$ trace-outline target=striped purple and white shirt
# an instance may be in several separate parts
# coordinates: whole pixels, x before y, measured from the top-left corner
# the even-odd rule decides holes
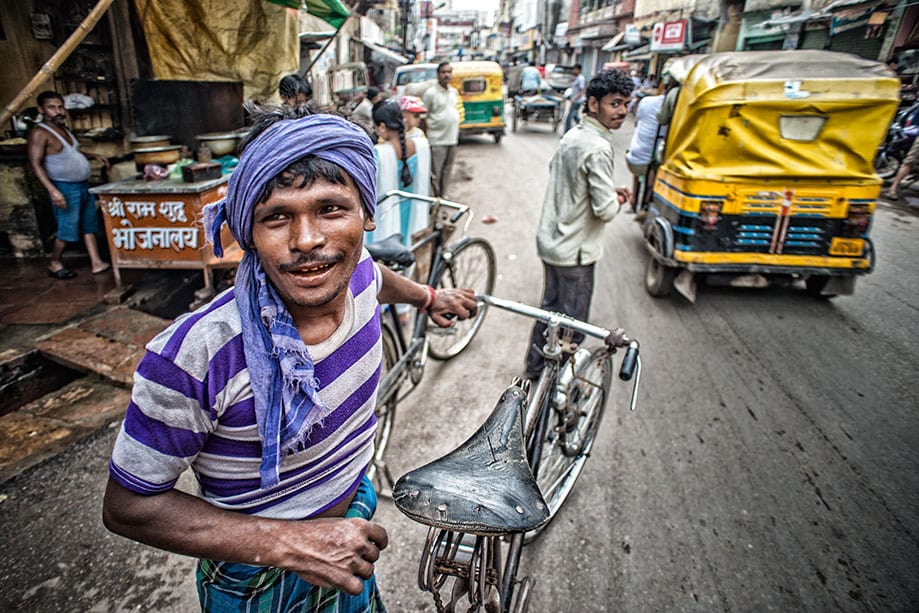
[[[191,466],[199,483],[199,496],[218,507],[261,516],[284,519],[305,519],[330,508],[355,490],[373,456],[376,420],[374,412],[382,355],[378,300],[381,275],[365,249],[351,279],[344,319],[338,330],[327,340],[309,348],[319,383],[320,398],[335,410],[311,432],[304,450],[282,457],[280,484],[260,490],[261,449],[249,376],[244,355],[239,314],[232,287],[195,312],[182,316],[147,345],[147,352],[135,372],[132,399],[112,454],[110,473],[119,484],[136,493],[150,495],[172,490],[180,474]]]

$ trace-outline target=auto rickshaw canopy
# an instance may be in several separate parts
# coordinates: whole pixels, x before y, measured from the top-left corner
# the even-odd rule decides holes
[[[662,165],[675,174],[688,178],[723,180],[750,177],[831,177],[878,180],[873,168],[874,156],[898,107],[900,83],[883,64],[848,54],[816,50],[717,53],[705,56],[687,56],[678,72],[685,72],[669,131]]]

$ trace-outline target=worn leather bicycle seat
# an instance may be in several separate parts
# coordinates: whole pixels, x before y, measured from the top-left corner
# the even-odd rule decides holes
[[[381,240],[366,244],[365,246],[373,259],[380,262],[389,267],[397,266],[401,268],[406,268],[412,265],[415,261],[413,253],[402,244],[402,235],[398,233]]]
[[[418,522],[439,528],[482,535],[492,535],[533,530],[543,525],[549,518],[548,506],[528,465],[523,437],[522,417],[527,396],[519,386],[512,385],[505,391],[491,415],[467,441],[446,455],[401,477],[393,488],[393,499],[400,511]]]

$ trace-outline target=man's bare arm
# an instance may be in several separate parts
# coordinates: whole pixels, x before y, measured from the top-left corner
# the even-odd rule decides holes
[[[221,509],[193,496],[174,490],[157,495],[145,496],[133,493],[109,477],[103,505],[103,522],[112,532],[164,550],[195,557],[288,569],[314,585],[339,589],[355,596],[363,590],[362,580],[370,577],[382,550],[388,545],[388,533],[380,526],[359,518],[325,518],[297,521],[267,519]]]
[[[53,205],[59,208],[66,208],[66,201],[63,195],[55,186],[48,176],[43,166],[44,156],[45,158],[48,139],[48,135],[44,134],[45,130],[37,127],[33,127],[28,136],[27,155],[33,172],[48,192]]]
[[[448,327],[453,325],[453,320],[447,316],[452,315],[460,319],[465,319],[474,315],[477,311],[477,306],[474,290],[468,289],[440,289],[436,291],[435,298],[427,310],[432,320],[440,327]],[[384,266],[380,266],[382,283],[378,298],[381,303],[397,303],[410,304],[422,309],[430,299],[430,293],[426,286],[414,282],[409,279],[390,270]]]

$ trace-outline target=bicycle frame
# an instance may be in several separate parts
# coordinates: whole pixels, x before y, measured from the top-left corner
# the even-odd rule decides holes
[[[431,232],[412,244],[409,249],[414,255],[430,244],[432,248],[428,262],[427,284],[431,286],[441,273],[451,255],[446,242],[456,229],[457,223],[464,215],[466,219],[461,231],[461,236],[465,236],[474,214],[468,206],[440,198],[425,196],[399,190],[390,190],[379,199],[378,204],[393,196],[431,204]],[[385,304],[381,318],[388,312],[391,319],[391,328],[395,335],[399,354],[399,358],[379,383],[377,403],[384,403],[389,401],[398,388],[396,384],[412,369],[423,370],[427,360],[427,314],[420,311],[416,312],[411,339],[407,341],[394,306]],[[412,379],[413,385],[420,381],[421,376],[420,372]]]
[[[635,410],[641,367],[638,342],[619,329],[612,331],[559,314],[479,293],[479,302],[547,323],[545,348],[546,366],[531,394],[530,384],[516,379],[502,398],[522,392],[530,398],[510,414],[502,403],[478,432],[459,448],[465,466],[458,466],[456,457],[443,458],[432,463],[470,474],[469,489],[453,502],[453,486],[440,490],[432,480],[437,469],[421,468],[401,478],[393,490],[395,503],[403,512],[430,527],[419,567],[419,588],[432,593],[438,611],[454,610],[465,593],[471,610],[525,611],[531,586],[530,577],[517,578],[519,562],[526,539],[543,528],[564,502],[587,457],[600,422],[611,375],[610,355],[618,348],[627,348],[619,374],[621,380],[634,380],[629,409]],[[476,480],[480,468],[490,474],[497,459],[492,441],[501,439],[511,426],[523,430],[526,461],[536,479],[544,443],[549,445],[547,472],[552,479],[549,494],[540,482],[529,484],[521,482],[521,487],[538,487],[550,509],[546,520],[515,533],[503,524],[478,524],[483,532],[469,533],[464,530],[471,520],[462,514],[447,516],[449,508],[487,508],[501,498],[486,485],[491,476]],[[587,350],[561,333],[562,328],[604,340],[604,346]],[[445,606],[439,591],[449,577],[456,578],[450,602]],[[552,431],[548,430],[553,417],[570,415],[576,423],[570,428],[563,418]],[[566,449],[565,437],[569,433],[582,438],[575,449]],[[560,408],[558,395],[568,392],[573,404]],[[418,497],[417,483],[427,483],[425,496]],[[504,560],[499,550],[501,540],[508,543]],[[474,455],[473,449],[491,450]],[[485,492],[474,498],[468,492]],[[427,470],[426,477],[412,475]],[[516,513],[524,513],[519,505]],[[506,421],[513,414],[513,423]]]
[[[567,350],[561,343],[558,330],[562,327],[606,342],[608,346],[625,347],[629,349],[620,372],[620,380],[633,380],[633,387],[630,399],[630,410],[634,412],[637,401],[637,391],[641,374],[641,360],[638,354],[639,344],[637,340],[631,339],[620,329],[612,331],[589,323],[580,321],[563,314],[547,311],[518,302],[485,295],[477,295],[477,301],[545,323],[547,327],[547,342],[543,352],[550,361],[560,365],[562,352]],[[540,376],[540,383],[549,377]],[[529,418],[526,422],[528,429],[531,424]],[[633,355],[634,363],[628,358]],[[634,366],[634,380],[631,372]]]
[[[467,206],[447,200],[392,190],[383,195],[380,203],[393,196],[430,205],[430,224],[426,233],[416,237],[410,248],[411,258],[401,244],[395,245],[390,237],[381,244],[369,244],[368,249],[383,263],[398,273],[417,265],[413,272],[425,278],[430,287],[455,288],[466,282],[477,291],[491,292],[496,274],[494,250],[484,239],[468,237],[467,232],[473,213]],[[428,358],[447,361],[462,352],[477,333],[485,314],[485,306],[481,305],[476,314],[451,327],[432,329],[428,322],[428,314],[418,309],[408,338],[394,305],[384,305],[381,312],[382,336],[385,371],[378,386],[377,399],[378,430],[375,435],[376,449],[369,474],[383,492],[382,475],[391,487],[393,482],[384,458],[398,402],[414,390],[421,380]],[[468,273],[484,270],[484,277],[468,278]],[[458,240],[451,240],[457,229],[461,230]],[[484,269],[477,265],[484,263]]]

